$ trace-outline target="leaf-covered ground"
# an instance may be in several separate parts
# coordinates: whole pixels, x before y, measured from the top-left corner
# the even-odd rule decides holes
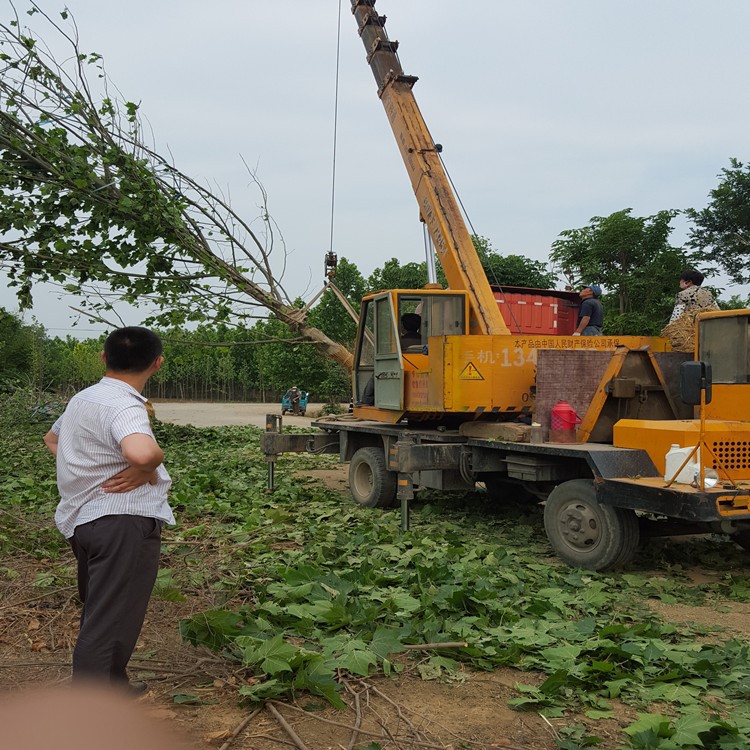
[[[604,576],[559,565],[544,540],[540,511],[510,497],[506,508],[488,508],[481,492],[458,498],[428,493],[415,504],[410,533],[400,532],[398,514],[361,510],[308,475],[333,462],[329,457],[286,456],[277,467],[277,491],[270,496],[265,489],[267,468],[259,451],[257,428],[197,428],[160,424],[158,431],[174,481],[172,499],[180,524],[165,532],[163,565],[150,614],[169,635],[148,636],[150,647],[140,649],[134,664],[155,681],[170,674],[168,696],[178,704],[206,703],[207,692],[251,704],[275,700],[318,709],[326,716],[352,716],[361,700],[385,714],[389,689],[407,699],[423,686],[435,703],[434,686],[448,686],[468,704],[480,700],[474,689],[492,679],[497,715],[512,709],[519,720],[515,732],[495,735],[499,746],[643,748],[746,748],[750,731],[748,633],[725,625],[750,613],[750,585],[744,553],[722,539],[652,543],[626,572]],[[35,671],[30,679],[63,677],[76,629],[72,560],[50,521],[56,498],[53,463],[40,444],[50,418],[35,413],[22,393],[7,397],[0,421],[0,577],[0,653],[7,664],[0,672],[0,684],[9,685],[9,669],[24,675],[22,664],[56,664],[57,670]],[[411,716],[399,724],[406,735],[377,740],[393,747],[423,744],[481,746],[492,744],[492,735],[454,726],[449,736]],[[374,737],[360,734],[355,746],[366,747]],[[177,643],[177,619],[181,635],[197,648]],[[422,649],[426,643],[467,645]]]

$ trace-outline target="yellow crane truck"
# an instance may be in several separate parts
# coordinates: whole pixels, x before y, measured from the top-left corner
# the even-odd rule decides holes
[[[642,535],[712,532],[730,535],[746,549],[750,544],[750,309],[702,314],[697,325],[695,356],[670,351],[668,342],[660,337],[606,336],[588,337],[541,333],[533,326],[509,328],[501,311],[502,296],[489,285],[438,153],[413,96],[415,77],[405,75],[374,0],[350,0],[381,99],[413,187],[421,214],[448,282],[448,290],[433,284],[418,290],[388,290],[366,295],[361,304],[353,374],[353,420],[313,422],[316,433],[282,434],[280,417],[271,414],[261,444],[269,465],[269,484],[273,486],[275,460],[286,451],[335,452],[348,464],[350,495],[363,507],[389,507],[401,503],[403,528],[408,528],[409,503],[417,489],[466,490],[484,483],[491,501],[499,503],[520,489],[543,501],[546,536],[559,557],[572,565],[601,571],[624,564],[634,555]],[[695,482],[679,484],[665,480],[665,456],[673,444],[699,448]],[[550,430],[551,413],[562,399],[582,417],[569,442]]]

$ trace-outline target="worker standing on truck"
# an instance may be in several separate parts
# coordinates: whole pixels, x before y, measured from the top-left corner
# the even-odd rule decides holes
[[[680,275],[679,280],[680,292],[677,294],[673,311],[669,323],[674,322],[687,312],[699,310],[719,310],[711,293],[701,287],[705,277],[701,272],[693,269],[686,269]]]
[[[582,301],[578,315],[578,324],[573,336],[601,336],[604,316],[602,304],[599,299],[602,292],[601,287],[597,284],[591,284],[582,288],[579,295]]]

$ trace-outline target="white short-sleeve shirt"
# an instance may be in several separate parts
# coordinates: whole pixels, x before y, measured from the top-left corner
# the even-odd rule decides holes
[[[120,446],[121,441],[128,435],[141,433],[153,436],[145,405],[146,399],[134,388],[123,381],[105,376],[100,382],[81,391],[72,398],[61,416],[51,428],[58,435],[57,466],[57,483],[61,498],[55,513],[55,524],[66,538],[72,537],[76,527],[106,515],[135,515],[155,518],[172,524],[176,521],[166,500],[172,481],[163,465],[157,467],[157,484],[147,483],[127,493],[105,493],[102,486],[105,481],[128,467]]]

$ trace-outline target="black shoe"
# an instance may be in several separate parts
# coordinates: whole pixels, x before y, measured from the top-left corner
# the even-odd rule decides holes
[[[130,681],[126,689],[127,694],[133,697],[138,697],[145,694],[148,690],[148,684],[143,681]]]

